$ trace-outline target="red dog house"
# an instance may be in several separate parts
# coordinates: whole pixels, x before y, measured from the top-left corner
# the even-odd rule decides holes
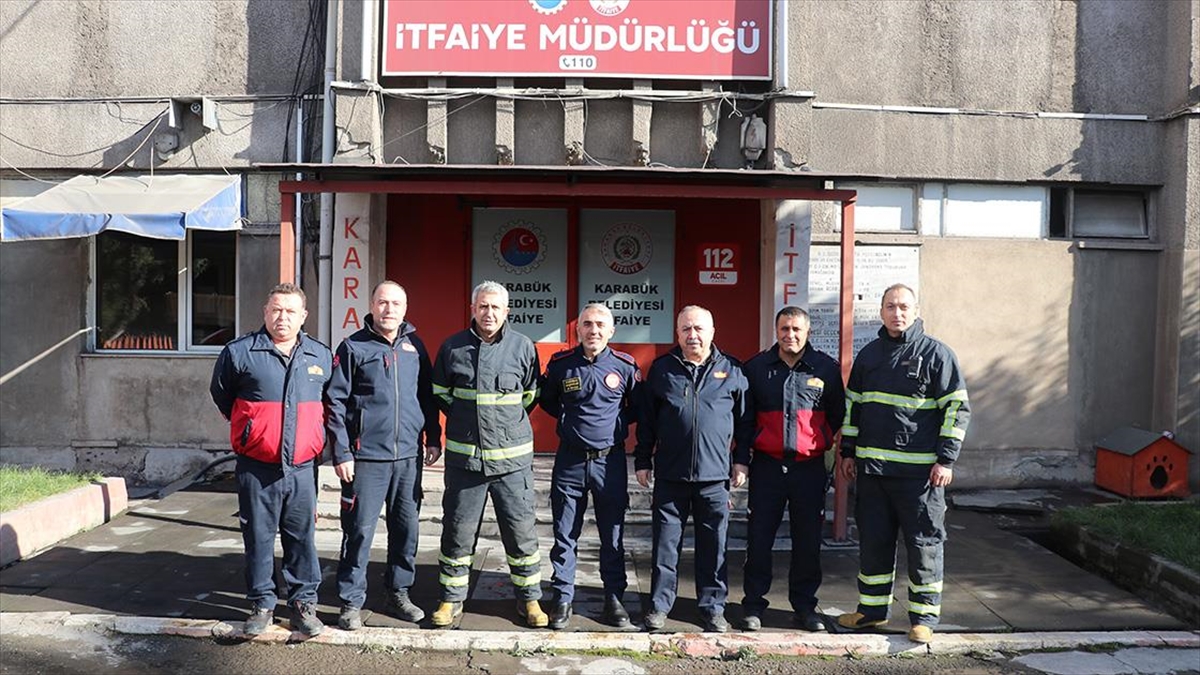
[[[1188,464],[1191,452],[1166,436],[1131,427],[1125,427],[1112,432],[1096,444],[1095,484],[1099,487],[1127,497],[1135,498],[1158,497],[1188,497],[1190,493],[1188,482]]]

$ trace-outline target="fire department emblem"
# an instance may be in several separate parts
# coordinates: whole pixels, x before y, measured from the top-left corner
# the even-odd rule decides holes
[[[567,4],[568,0],[529,0],[530,4],[534,10],[543,15],[553,15],[563,10]]]
[[[615,16],[621,13],[628,7],[630,0],[590,0],[590,4],[595,12],[603,16]]]
[[[604,236],[601,246],[601,254],[607,267],[618,274],[627,275],[639,273],[647,267],[652,257],[653,249],[651,238],[643,228],[634,224],[619,224],[610,229]]]
[[[531,223],[521,220],[516,220],[499,229],[494,237],[493,256],[496,263],[509,273],[519,275],[529,274],[538,268],[546,257],[546,239],[541,229]]]
[[[620,375],[614,372],[610,372],[605,376],[604,381],[609,388],[615,390],[619,388],[621,381]]]

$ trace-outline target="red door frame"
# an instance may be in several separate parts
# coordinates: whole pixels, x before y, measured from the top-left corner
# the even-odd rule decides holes
[[[540,181],[528,180],[517,181],[452,179],[422,180],[400,179],[384,180],[314,179],[297,181],[281,181],[280,266],[280,282],[294,282],[296,245],[294,233],[295,195],[301,193],[442,194],[472,196],[615,197],[633,197],[679,199],[733,199],[835,201],[841,204],[842,223],[840,245],[841,275],[839,306],[839,357],[844,381],[848,378],[853,352],[854,209],[857,196],[855,190],[800,188],[742,185],[712,185],[681,182],[672,184],[624,182],[586,183],[557,180]],[[844,541],[847,537],[848,487],[835,472],[834,539]]]

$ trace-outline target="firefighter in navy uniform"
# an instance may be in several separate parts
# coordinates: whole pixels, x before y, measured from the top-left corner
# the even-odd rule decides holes
[[[238,485],[239,517],[245,549],[245,582],[253,610],[243,627],[247,635],[260,635],[273,623],[276,598],[274,571],[275,536],[278,531],[283,551],[282,565],[292,628],[312,637],[321,633],[324,627],[315,612],[321,573],[315,542],[316,488],[314,469],[325,443],[323,395],[330,378],[332,356],[327,346],[301,332],[307,315],[305,294],[298,286],[284,283],[271,288],[264,307],[264,327],[227,344],[215,362],[210,388],[211,397],[222,414],[230,421],[231,445],[237,456],[235,474]]]
[[[820,553],[828,478],[823,455],[831,446],[844,414],[844,394],[838,362],[809,344],[810,318],[802,308],[788,306],[779,311],[775,320],[777,343],[748,361],[743,368],[749,383],[746,412],[756,425],[752,446],[737,448],[734,472],[749,473],[749,519],[747,555],[744,567],[744,628],[749,631],[760,630],[772,580],[774,543],[785,507],[788,511],[792,548],[789,567],[788,595],[793,611],[793,623],[808,631],[825,630],[824,620],[817,612],[817,592],[822,580]]]
[[[555,354],[548,363],[539,388],[541,408],[556,419],[560,442],[553,467],[551,489],[554,541],[550,557],[554,574],[551,585],[558,597],[551,613],[550,628],[557,630],[567,627],[572,615],[578,545],[590,493],[594,499],[596,523],[600,539],[600,572],[603,584],[604,602],[602,621],[616,627],[628,627],[631,622],[622,602],[627,585],[623,539],[625,513],[628,503],[628,473],[624,445],[632,412],[631,403],[641,375],[633,356],[607,347],[615,328],[611,311],[601,303],[584,306],[577,321],[578,347]]]
[[[333,460],[341,485],[341,521],[343,537],[337,575],[341,608],[338,625],[347,631],[362,628],[361,609],[367,597],[367,569],[371,546],[381,510],[386,506],[387,528],[387,563],[384,576],[387,613],[405,621],[419,622],[425,613],[409,599],[409,590],[415,579],[419,523],[422,463],[431,464],[441,455],[439,412],[432,395],[430,358],[413,325],[405,321],[408,294],[397,282],[383,281],[371,291],[371,313],[365,317],[365,326],[341,342],[334,359],[334,371],[326,397],[328,413],[327,427],[333,442]]]
[[[677,347],[654,361],[640,391],[635,469],[639,485],[649,487],[653,471],[653,494],[651,607],[643,619],[646,631],[661,631],[678,593],[678,561],[682,549],[683,529],[691,516],[695,534],[695,581],[699,608],[705,632],[726,632],[729,626],[724,614],[727,597],[726,541],[729,517],[729,493],[731,478],[737,488],[745,475],[732,474],[731,447],[734,437],[747,438],[753,432],[744,413],[747,384],[739,362],[719,351],[712,343],[714,328],[710,311],[690,305],[682,309],[676,319]]]
[[[847,481],[857,479],[855,514],[860,536],[859,601],[857,611],[837,617],[840,627],[858,629],[881,626],[887,621],[893,592],[897,530],[902,531],[908,562],[909,640],[928,644],[940,617],[943,580],[943,548],[946,537],[944,487],[950,484],[970,417],[966,386],[954,353],[945,345],[925,333],[914,291],[899,283],[886,289],[882,299],[880,336],[864,347],[853,364],[846,391],[847,404],[838,470]]]
[[[483,281],[472,291],[472,327],[448,337],[441,346],[433,369],[433,391],[446,418],[444,515],[439,558],[441,603],[430,619],[435,627],[448,627],[461,615],[468,592],[471,569],[486,500],[491,496],[517,600],[517,614],[531,627],[547,627],[550,618],[540,607],[541,590],[540,555],[535,526],[532,429],[527,413],[537,404],[538,356],[531,340],[506,325],[509,309],[508,289],[493,281]]]

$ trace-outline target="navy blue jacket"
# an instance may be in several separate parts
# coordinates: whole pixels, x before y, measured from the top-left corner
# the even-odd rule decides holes
[[[842,457],[856,457],[859,474],[922,478],[928,476],[934,462],[949,467],[957,460],[969,422],[970,410],[965,381],[954,353],[944,344],[925,333],[922,320],[918,318],[901,336],[893,338],[881,327],[878,337],[863,348],[854,361],[846,388],[846,410],[841,449]]]
[[[641,388],[635,458],[635,470],[653,469],[656,480],[703,482],[729,479],[731,470],[731,443],[735,436],[747,437],[754,432],[745,413],[745,402],[748,385],[739,362],[719,351],[714,344],[710,357],[704,364],[694,365],[685,360],[678,346],[654,361]]]
[[[325,444],[323,393],[330,378],[331,356],[327,346],[301,332],[289,358],[280,353],[264,327],[227,344],[216,361],[210,386],[210,394],[221,413],[230,421],[230,442],[234,452],[262,462],[285,466],[298,466],[319,456]]]
[[[391,344],[374,329],[373,317],[367,314],[364,327],[346,338],[339,346],[333,361],[333,374],[326,397],[328,412],[327,428],[333,440],[334,464],[340,464],[350,460],[395,460],[421,456],[421,445],[440,445],[441,429],[437,407],[432,392],[430,359],[423,343],[415,334],[415,327],[405,321],[400,325],[396,339]]]
[[[593,361],[585,357],[582,346],[559,352],[552,356],[541,379],[539,403],[546,412],[556,419],[561,448],[577,450],[602,450],[624,445],[633,413],[632,403],[641,376],[633,356],[606,347]]]
[[[767,455],[777,460],[800,461],[821,456],[832,447],[835,435],[843,420],[845,401],[840,368],[837,360],[814,348],[809,342],[794,367],[790,367],[780,358],[778,343],[754,356],[743,367],[750,386],[746,413],[754,420],[755,432],[751,446],[739,442],[734,462],[745,464],[749,462],[751,447],[756,455]]]

